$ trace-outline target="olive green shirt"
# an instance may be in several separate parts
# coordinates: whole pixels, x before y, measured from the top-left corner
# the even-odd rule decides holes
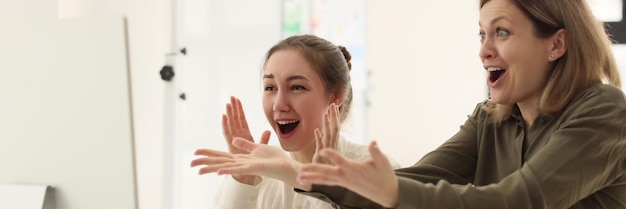
[[[396,170],[399,183],[399,209],[409,208],[440,209],[505,209],[509,208],[556,209],[566,208],[583,209],[601,208],[608,209],[626,209],[626,102],[624,93],[616,87],[604,84],[598,84],[587,89],[569,103],[561,113],[551,117],[538,117],[526,135],[524,129],[524,123],[518,108],[514,107],[512,116],[498,125],[491,123],[488,114],[481,108],[486,103],[479,104],[457,134],[435,150],[429,153],[413,166]],[[314,185],[311,192],[297,191],[332,203],[338,208],[383,208],[377,204],[341,187]]]

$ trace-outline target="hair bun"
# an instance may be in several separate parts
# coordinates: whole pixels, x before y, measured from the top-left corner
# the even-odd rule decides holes
[[[346,47],[342,46],[338,46],[339,49],[342,53],[347,63],[349,71],[350,69],[351,71],[351,55],[348,51]]]

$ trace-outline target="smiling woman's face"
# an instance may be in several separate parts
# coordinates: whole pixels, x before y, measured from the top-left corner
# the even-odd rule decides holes
[[[481,40],[481,48],[479,53],[482,63],[489,74],[487,82],[490,89],[490,97],[493,102],[500,104],[529,103],[538,103],[547,81],[547,75],[549,71],[549,54],[551,45],[550,38],[539,38],[535,34],[532,22],[526,15],[509,0],[491,0],[481,8],[479,21]]]
[[[331,95],[326,92],[323,82],[318,74],[298,51],[294,50],[279,50],[272,54],[267,61],[263,74],[263,88],[264,92],[262,97],[264,110],[267,119],[276,133],[283,149],[287,151],[294,152],[301,151],[315,146],[314,130],[322,127],[322,116],[327,110],[331,101]]]

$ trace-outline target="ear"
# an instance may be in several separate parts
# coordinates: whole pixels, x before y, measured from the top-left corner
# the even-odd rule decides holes
[[[548,61],[552,62],[562,57],[565,53],[567,49],[567,35],[565,29],[559,29],[556,33],[549,38],[549,46]]]
[[[339,107],[342,105],[343,99],[343,94],[337,93],[339,94],[333,94],[331,98],[331,103],[335,103],[336,106]]]

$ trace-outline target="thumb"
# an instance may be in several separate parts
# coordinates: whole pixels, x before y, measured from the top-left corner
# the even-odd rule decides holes
[[[368,150],[371,156],[375,163],[375,164],[379,165],[382,163],[388,163],[387,160],[387,159],[383,153],[381,151],[378,146],[376,141],[374,140],[369,144],[368,149]]]
[[[270,138],[271,132],[267,130],[263,132],[259,142],[261,144],[268,144]]]
[[[232,142],[233,145],[238,148],[247,152],[251,152],[258,146],[255,143],[240,137],[235,137]]]

